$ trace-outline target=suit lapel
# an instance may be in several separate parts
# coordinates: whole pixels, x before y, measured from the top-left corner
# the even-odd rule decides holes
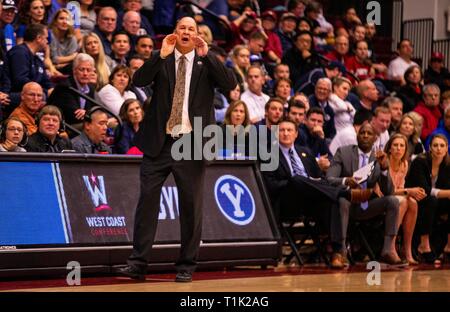
[[[189,92],[189,106],[191,106],[195,94],[195,90],[197,90],[197,86],[199,79],[202,67],[203,67],[201,59],[196,55],[195,56],[193,60],[193,65],[191,78]]]
[[[168,73],[169,82],[171,101],[172,101],[174,93],[174,89],[176,80],[176,76],[175,72],[176,68],[175,63],[175,53],[172,53],[168,59],[167,60],[166,65],[166,69]],[[169,103],[169,105],[172,105],[172,103]]]
[[[282,166],[288,175],[291,176],[291,170],[283,153],[281,149],[279,149],[279,154],[280,162]]]
[[[312,176],[312,174],[311,174],[313,170],[311,164],[311,163],[306,153],[302,151],[297,147],[296,146],[296,151],[301,161],[306,172],[309,176]]]
[[[352,168],[351,167],[351,172],[354,172],[359,169],[359,157],[358,146],[354,146],[352,150],[351,160],[351,164]]]

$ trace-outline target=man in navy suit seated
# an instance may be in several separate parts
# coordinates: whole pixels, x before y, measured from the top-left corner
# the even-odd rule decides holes
[[[352,192],[343,186],[333,186],[324,178],[315,158],[306,148],[294,145],[298,133],[297,126],[292,120],[284,120],[279,123],[279,167],[274,171],[263,171],[263,175],[265,180],[274,209],[275,215],[281,220],[291,219],[301,215],[318,217],[322,224],[328,224],[330,208],[342,197],[352,202],[360,202],[368,199],[370,193],[359,190]]]

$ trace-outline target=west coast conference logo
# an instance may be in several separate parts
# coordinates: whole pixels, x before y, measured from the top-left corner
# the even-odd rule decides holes
[[[223,215],[231,222],[238,225],[247,225],[253,220],[255,213],[255,203],[252,195],[245,183],[236,177],[231,175],[223,175],[216,181],[214,191],[216,202]]]
[[[88,190],[91,199],[95,207],[95,211],[99,212],[103,210],[112,210],[112,208],[108,205],[105,188],[104,177],[102,176],[95,176],[91,171],[91,175],[89,176],[84,175],[83,178],[85,185]]]

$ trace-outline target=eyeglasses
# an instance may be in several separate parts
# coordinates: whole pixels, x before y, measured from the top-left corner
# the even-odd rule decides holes
[[[90,68],[77,67],[76,70],[81,73],[90,73],[94,70],[91,68]]]
[[[20,133],[22,133],[24,130],[21,128],[9,127],[8,126],[7,131],[16,132],[16,131]]]
[[[37,93],[26,93],[27,96],[32,97],[42,98],[43,96],[43,94]]]

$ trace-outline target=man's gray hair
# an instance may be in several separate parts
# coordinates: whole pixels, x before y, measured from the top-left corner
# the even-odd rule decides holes
[[[88,54],[84,53],[79,53],[75,58],[73,64],[73,68],[75,69],[83,62],[89,62],[95,69],[95,62],[93,58],[93,57]]]
[[[389,96],[383,100],[382,105],[387,106],[385,107],[390,107],[392,104],[400,102],[403,106],[403,103],[401,99],[397,97],[393,96]]]
[[[316,83],[316,87],[319,83],[326,83],[330,90],[331,92],[332,88],[332,82],[329,78],[325,77],[318,79]]]
[[[428,90],[431,89],[435,89],[439,91],[440,94],[440,89],[438,85],[433,83],[429,84],[426,84],[423,88],[423,94],[428,93]]]

